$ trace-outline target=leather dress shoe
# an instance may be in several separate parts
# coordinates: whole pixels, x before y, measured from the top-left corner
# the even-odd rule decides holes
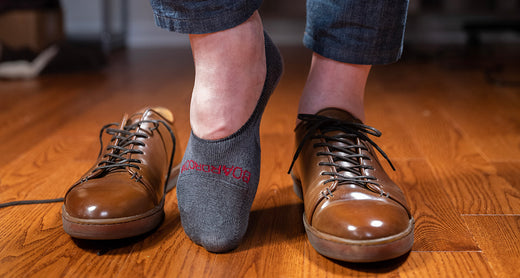
[[[164,217],[164,208],[165,194],[175,183],[179,170],[178,166],[182,156],[175,138],[173,125],[174,119],[172,113],[164,108],[147,108],[130,116],[124,115],[122,122],[110,124],[103,127],[100,134],[101,147],[97,162],[86,174],[70,188],[66,194],[62,211],[63,228],[71,237],[86,239],[118,239],[140,235],[156,228],[162,221]]]
[[[414,235],[414,220],[407,205],[403,192],[388,176],[383,169],[375,153],[374,148],[380,152],[388,161],[386,155],[367,135],[381,136],[379,131],[363,124],[349,113],[335,108],[327,108],[314,115],[301,114],[297,117],[302,120],[295,130],[296,144],[297,148],[290,172],[293,179],[295,192],[304,200],[304,210],[303,221],[309,241],[320,254],[334,259],[351,262],[370,262],[381,261],[398,257],[408,252],[412,247]]]

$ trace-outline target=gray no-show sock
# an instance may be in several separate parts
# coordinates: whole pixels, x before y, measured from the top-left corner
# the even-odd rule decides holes
[[[267,74],[262,93],[253,114],[241,128],[233,134],[225,138],[217,140],[207,140],[198,138],[192,132],[183,158],[181,171],[177,184],[177,196],[182,225],[186,234],[196,243],[202,246],[211,252],[225,252],[236,248],[241,241],[247,229],[250,209],[257,190],[260,173],[260,148],[259,127],[262,114],[270,96],[279,81],[282,71],[282,60],[278,50],[266,33],[265,43]]]

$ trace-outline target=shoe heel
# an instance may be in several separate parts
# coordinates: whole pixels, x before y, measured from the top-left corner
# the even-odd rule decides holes
[[[292,173],[291,172],[291,177],[293,181],[293,189],[296,195],[302,200],[303,200],[303,193],[302,188],[301,181],[294,177]]]
[[[168,182],[167,183],[165,191],[167,193],[176,187],[180,171],[181,164],[177,164],[179,165],[174,166],[171,170]]]

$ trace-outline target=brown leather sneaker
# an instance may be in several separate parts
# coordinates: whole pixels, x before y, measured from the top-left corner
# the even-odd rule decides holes
[[[372,148],[376,148],[386,159],[384,152],[366,135],[381,136],[379,131],[363,124],[349,113],[339,109],[327,108],[314,115],[302,114],[297,117],[303,121],[295,129],[297,149],[290,172],[293,179],[295,192],[304,200],[304,211],[303,220],[309,241],[316,250],[323,255],[335,259],[352,262],[372,262],[386,260],[400,256],[408,252],[412,247],[414,231],[414,220],[407,206],[403,192],[387,175],[381,166]]]
[[[62,211],[63,229],[73,237],[87,239],[117,239],[135,236],[151,231],[160,224],[164,216],[164,208],[165,195],[168,190],[167,185],[174,186],[179,170],[179,166],[182,155],[176,142],[173,127],[174,118],[171,112],[164,108],[148,108],[130,116],[125,115],[121,123],[115,123],[104,126],[100,134],[101,147],[97,162],[83,177],[70,188],[66,195]]]

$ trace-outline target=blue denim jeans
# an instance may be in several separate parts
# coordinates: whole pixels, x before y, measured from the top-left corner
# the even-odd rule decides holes
[[[307,0],[307,22],[303,41],[305,46],[323,56],[337,61],[356,64],[387,64],[397,61],[401,55],[408,4],[408,0]],[[262,0],[150,0],[157,25],[168,30],[182,33],[199,34],[215,32],[235,27],[248,19],[261,5]]]

